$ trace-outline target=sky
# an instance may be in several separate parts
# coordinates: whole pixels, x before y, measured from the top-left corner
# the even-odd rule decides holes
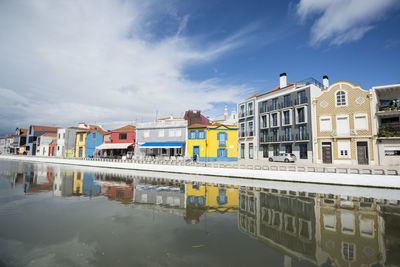
[[[311,77],[321,80],[323,75],[328,75],[331,83],[345,79],[367,90],[373,86],[400,83],[400,0],[304,0],[288,1],[176,0],[111,0],[20,0],[10,1],[0,0],[0,135],[13,133],[16,127],[26,128],[33,124],[64,127],[83,122],[102,125],[106,129],[118,128],[124,125],[144,122],[171,115],[181,117],[187,109],[197,109],[207,116],[212,117],[222,114],[225,105],[231,110],[236,108],[237,103],[255,93],[263,93],[279,85],[279,74],[286,71],[288,82],[296,82]]]

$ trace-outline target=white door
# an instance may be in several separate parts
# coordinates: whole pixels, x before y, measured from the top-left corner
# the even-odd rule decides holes
[[[346,136],[348,136],[350,132],[349,130],[349,126],[348,117],[337,117],[337,123],[336,127],[337,135]]]

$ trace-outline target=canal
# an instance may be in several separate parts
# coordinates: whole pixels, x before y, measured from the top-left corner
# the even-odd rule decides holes
[[[400,263],[400,200],[398,191],[366,189],[346,187],[314,187],[306,184],[251,182],[236,181],[225,184],[231,179],[225,179],[130,171],[0,160],[0,266],[394,266]]]

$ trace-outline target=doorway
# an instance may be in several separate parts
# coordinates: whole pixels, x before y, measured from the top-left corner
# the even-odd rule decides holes
[[[332,150],[331,143],[329,142],[322,142],[322,157],[323,163],[327,164],[331,164],[332,162]]]
[[[366,165],[369,163],[368,150],[368,143],[366,142],[357,142],[357,154],[358,164],[365,165]]]

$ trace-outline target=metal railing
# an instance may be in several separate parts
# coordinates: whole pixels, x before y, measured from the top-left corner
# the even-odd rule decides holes
[[[308,97],[304,96],[306,97],[302,97],[300,98],[295,100],[295,105],[299,105],[308,103]]]
[[[305,134],[296,134],[296,141],[305,141],[309,140],[309,134],[307,133],[303,133]]]

